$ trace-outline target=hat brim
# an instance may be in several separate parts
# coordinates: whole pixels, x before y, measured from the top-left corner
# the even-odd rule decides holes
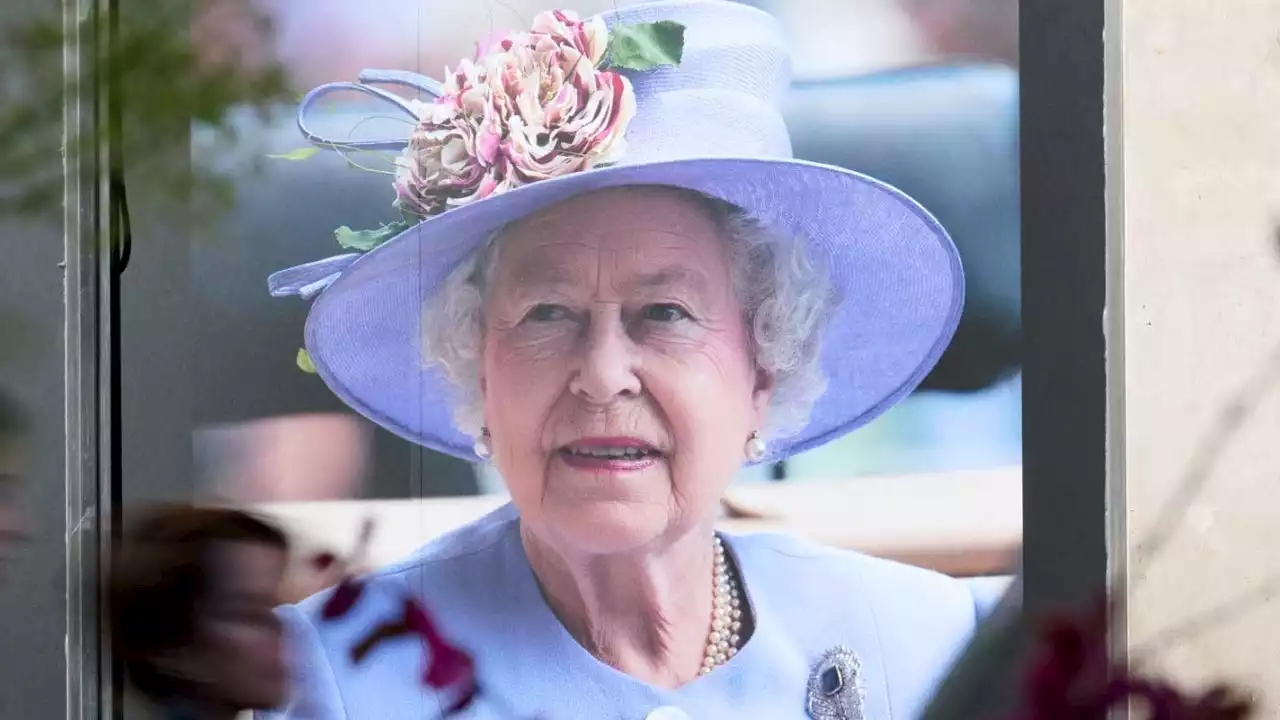
[[[425,362],[420,329],[422,307],[446,277],[498,228],[572,196],[604,188],[634,185],[662,185],[697,191],[741,207],[767,225],[808,241],[813,255],[825,265],[840,296],[823,336],[821,365],[829,386],[816,402],[805,428],[791,437],[771,440],[768,461],[775,461],[828,442],[871,421],[913,390],[925,377],[946,348],[960,320],[964,298],[964,281],[959,255],[944,229],[924,208],[902,192],[875,179],[841,168],[798,160],[712,158],[613,166],[534,183],[427,219],[360,258],[315,300],[306,323],[306,346],[320,377],[343,401],[379,425],[412,442],[469,461],[477,461],[472,440],[453,424],[454,389],[438,367]]]

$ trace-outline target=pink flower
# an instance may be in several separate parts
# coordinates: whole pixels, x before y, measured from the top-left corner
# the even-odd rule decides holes
[[[583,21],[568,11],[555,11],[538,14],[530,31],[480,43],[476,60],[462,60],[454,71],[446,71],[444,95],[432,104],[419,106],[420,120],[403,155],[397,160],[396,189],[400,208],[424,217],[530,183],[581,171],[615,160],[625,151],[624,134],[635,113],[635,97],[629,79],[615,72],[597,69],[607,49],[608,30],[599,17]]]

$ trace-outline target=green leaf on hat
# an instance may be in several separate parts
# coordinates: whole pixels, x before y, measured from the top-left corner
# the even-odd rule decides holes
[[[685,26],[672,20],[613,27],[610,31],[606,54],[609,67],[642,71],[649,70],[665,65],[678,66],[682,58]]]
[[[409,227],[409,223],[402,221],[382,225],[378,229],[356,231],[346,226],[341,226],[335,230],[335,237],[341,247],[361,251],[369,251],[391,239]]]
[[[286,153],[268,155],[269,158],[278,159],[293,161],[300,161],[308,159],[318,152],[319,148],[313,146],[311,147],[304,147],[293,150]]]
[[[311,374],[316,374],[317,370],[307,351],[301,347],[297,352],[296,361],[297,367],[303,372]]]

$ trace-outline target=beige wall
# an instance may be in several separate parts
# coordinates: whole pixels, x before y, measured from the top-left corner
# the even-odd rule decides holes
[[[1160,633],[1260,588],[1280,573],[1280,399],[1275,348],[1280,347],[1280,261],[1275,230],[1280,221],[1280,1],[1113,0],[1108,26],[1110,99],[1109,114],[1109,191],[1111,195],[1113,284],[1110,320],[1114,369],[1122,382],[1113,384],[1113,437],[1115,490],[1125,495],[1130,584],[1129,647],[1133,652]],[[1159,646],[1157,666],[1189,680],[1232,675],[1252,682],[1270,698],[1265,717],[1280,717],[1280,599],[1252,599],[1208,624],[1209,629]],[[1241,426],[1214,450],[1206,489],[1194,498],[1172,540],[1154,562],[1142,561],[1137,552],[1204,444],[1211,441],[1238,395],[1247,411]]]

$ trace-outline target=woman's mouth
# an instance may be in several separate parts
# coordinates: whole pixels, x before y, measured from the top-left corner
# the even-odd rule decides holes
[[[566,464],[579,469],[593,471],[632,472],[646,468],[655,463],[662,457],[662,453],[645,442],[630,438],[588,438],[571,443],[560,448],[558,454]]]

